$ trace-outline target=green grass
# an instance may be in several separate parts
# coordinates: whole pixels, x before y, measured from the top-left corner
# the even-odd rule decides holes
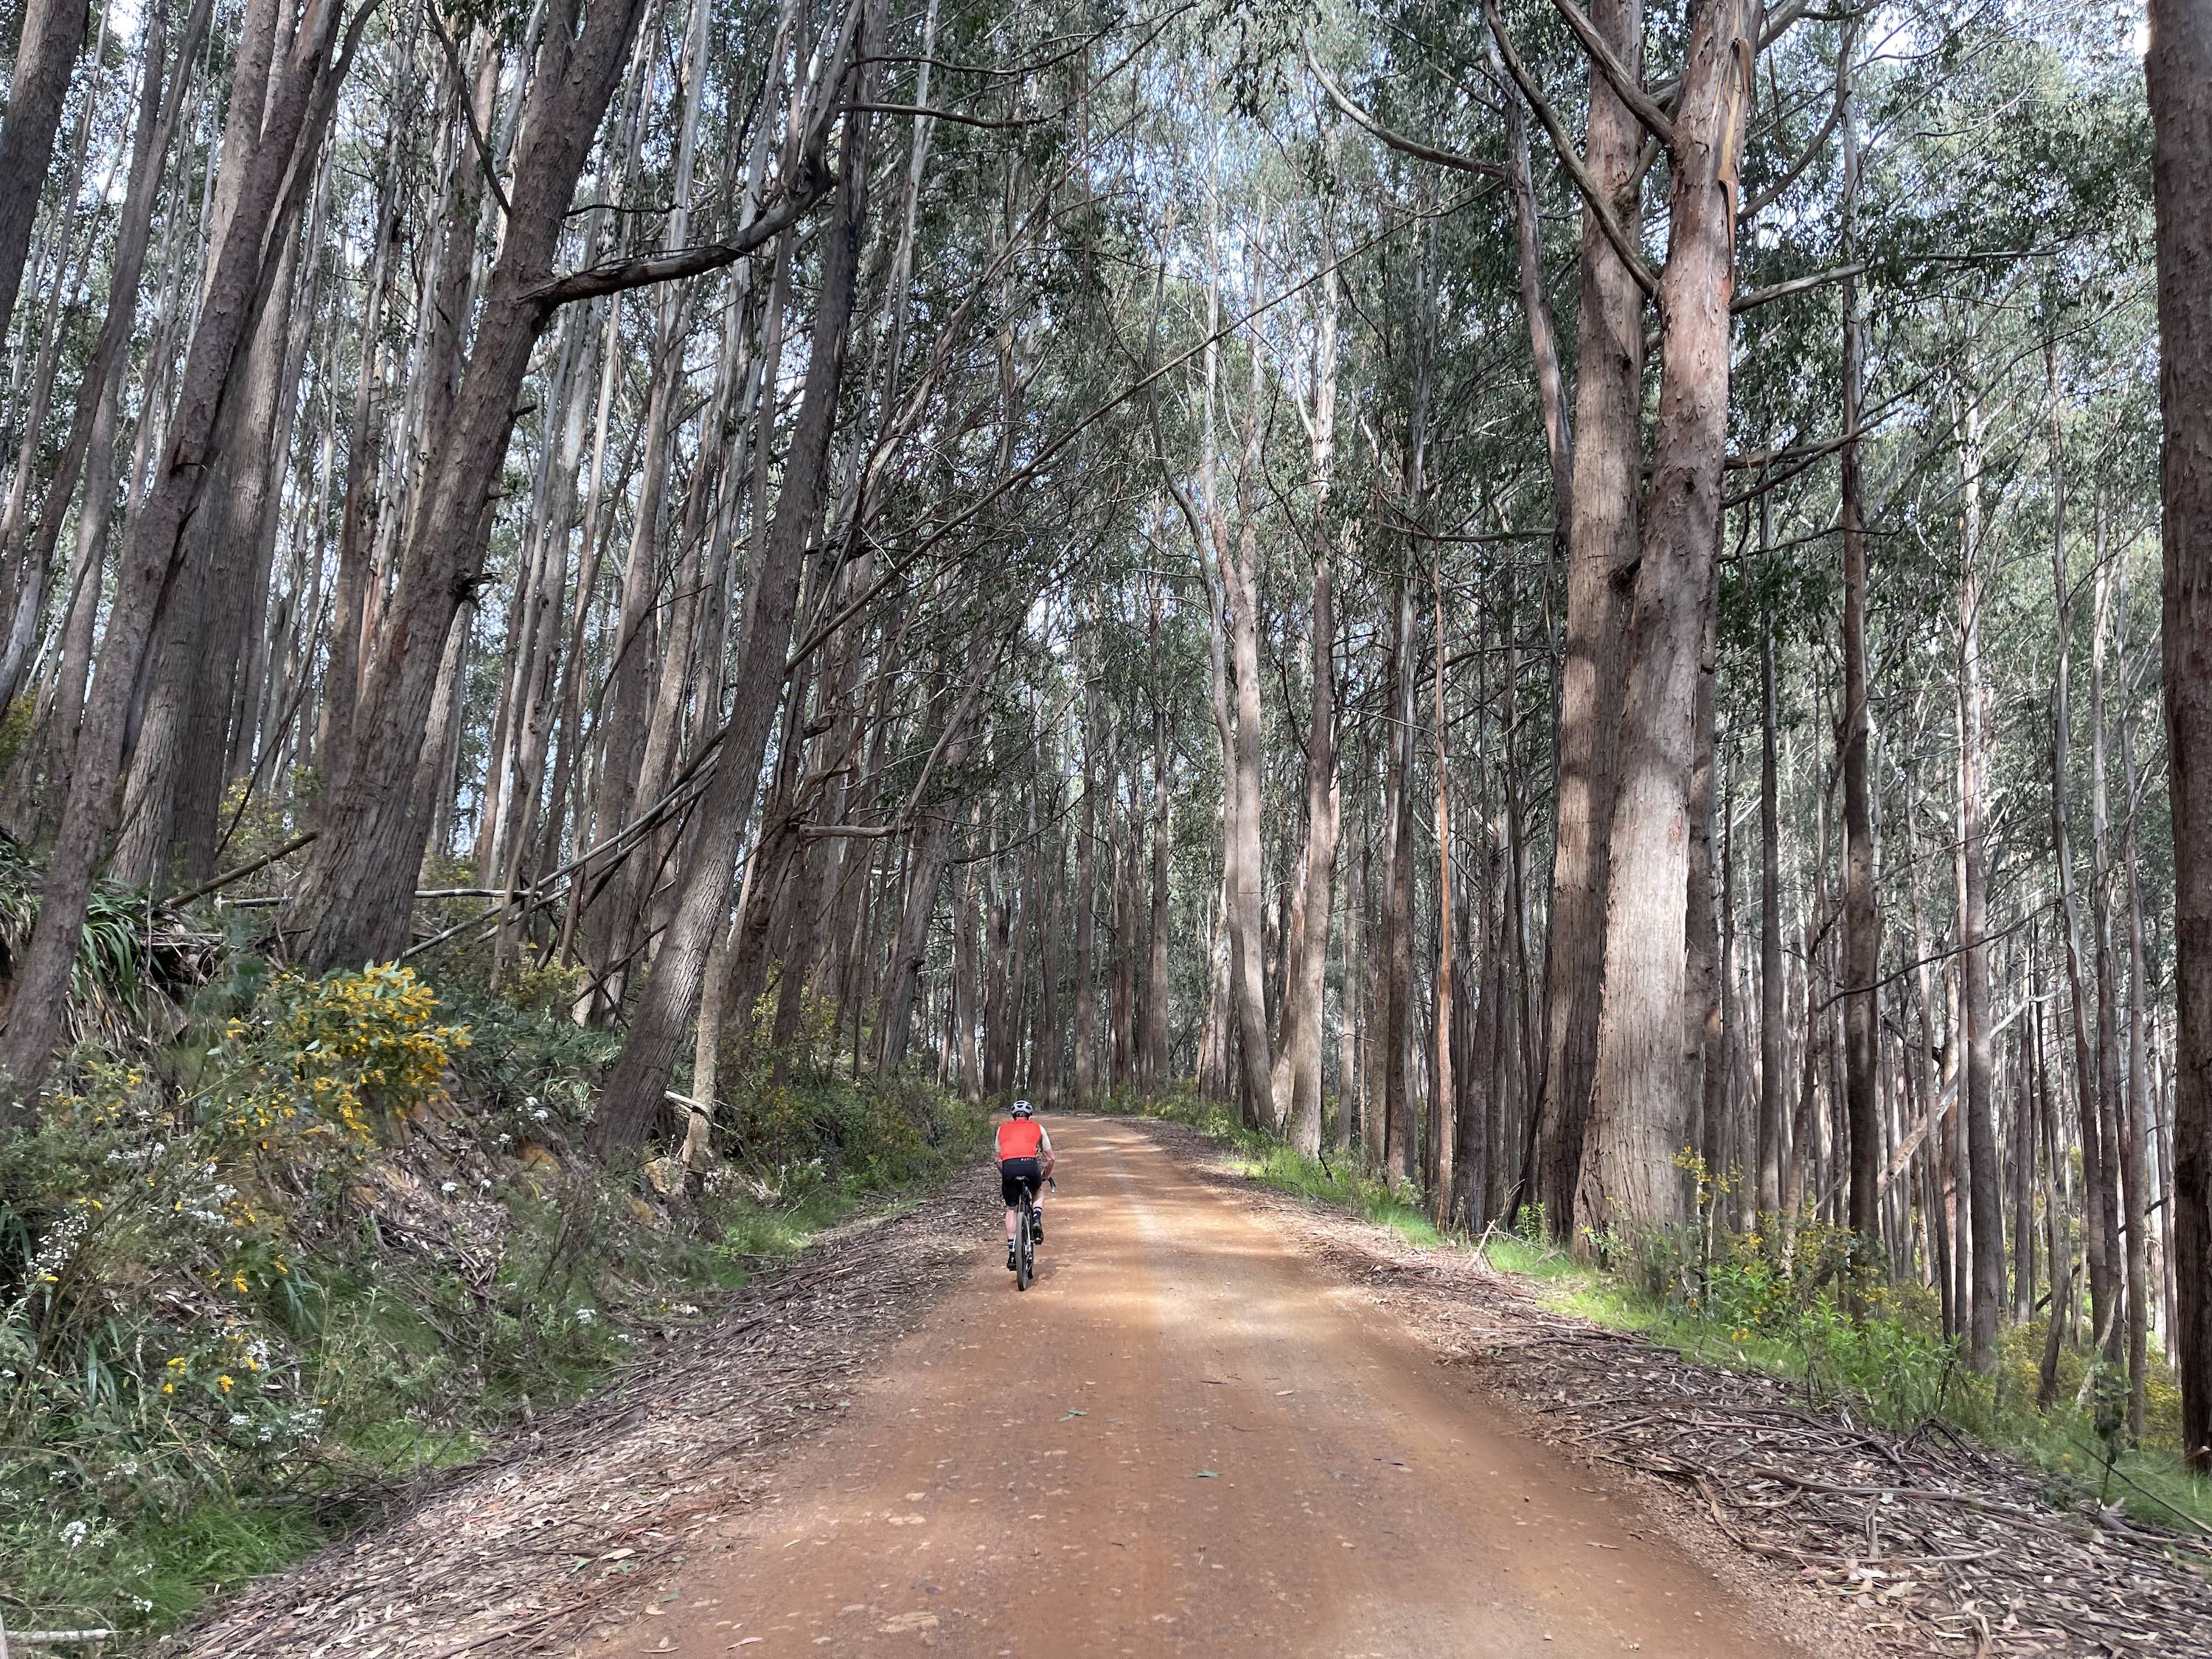
[[[627,1354],[614,1322],[624,1314],[678,1323],[709,1316],[708,1306],[763,1270],[798,1257],[821,1232],[866,1210],[895,1210],[914,1200],[850,1179],[824,1180],[787,1206],[735,1199],[719,1206],[710,1233],[665,1255],[629,1309],[607,1309],[588,1296],[567,1310],[588,1311],[599,1338],[581,1346],[520,1342],[481,1371],[481,1392],[464,1405],[449,1397],[459,1378],[441,1334],[405,1293],[350,1281],[325,1287],[315,1299],[333,1407],[332,1466],[292,1492],[264,1489],[208,1493],[173,1516],[153,1511],[120,1523],[93,1521],[77,1534],[68,1514],[30,1503],[1,1505],[0,1548],[9,1621],[117,1626],[140,1638],[180,1623],[212,1600],[257,1577],[284,1568],[354,1528],[374,1510],[359,1493],[368,1485],[398,1486],[481,1455],[527,1399],[538,1412],[586,1397],[605,1383]],[[27,1498],[38,1483],[0,1450],[0,1488]]]
[[[113,1540],[112,1549],[56,1562],[57,1588],[125,1591],[145,1625],[168,1625],[191,1614],[210,1597],[289,1565],[325,1542],[337,1517],[307,1507],[239,1506],[210,1498],[177,1519],[140,1527]],[[34,1583],[24,1586],[26,1598],[36,1600]]]
[[[479,1456],[526,1411],[543,1412],[595,1393],[639,1352],[624,1328],[706,1322],[729,1292],[799,1256],[823,1231],[861,1215],[895,1212],[973,1158],[984,1139],[981,1114],[934,1097],[927,1115],[874,1103],[848,1086],[837,1097],[791,1107],[792,1119],[818,1139],[781,1156],[763,1150],[766,1180],[731,1170],[671,1222],[646,1220],[626,1176],[578,1163],[556,1189],[517,1178],[501,1191],[510,1218],[493,1285],[467,1284],[433,1258],[390,1248],[371,1225],[297,1247],[279,1286],[228,1304],[231,1317],[299,1364],[285,1399],[319,1409],[321,1426],[296,1455],[273,1456],[255,1440],[266,1413],[252,1373],[218,1401],[162,1389],[165,1358],[188,1337],[141,1313],[143,1356],[101,1395],[44,1376],[54,1411],[0,1386],[0,1606],[12,1627],[116,1627],[126,1652],[252,1578],[282,1569],[373,1518],[380,1493]],[[111,1263],[109,1282],[121,1289],[155,1281],[136,1255]],[[0,1384],[16,1378],[27,1350],[0,1343]]]
[[[794,1257],[808,1248],[819,1234],[866,1211],[890,1212],[908,1206],[914,1200],[902,1195],[886,1198],[883,1193],[847,1180],[818,1185],[789,1207],[745,1202],[733,1205],[724,1220],[714,1252],[727,1264],[728,1288],[739,1288],[760,1264]]]
[[[2040,1474],[2053,1501],[2118,1503],[2144,1522],[2212,1534],[2212,1481],[2191,1473],[2157,1429],[2137,1446],[2100,1432],[2097,1390],[2106,1389],[2104,1426],[2114,1427],[2108,1376],[2089,1376],[2090,1405],[2075,1406],[2090,1362],[2070,1350],[2061,1371],[2060,1402],[2048,1413],[2036,1411],[2033,1398],[2045,1327],[2031,1324],[2011,1332],[1996,1377],[1974,1376],[1910,1293],[1880,1293],[1883,1311],[1852,1317],[1823,1289],[1760,1278],[1755,1249],[1732,1255],[1736,1278],[1722,1272],[1707,1281],[1711,1295],[1695,1307],[1642,1289],[1632,1273],[1606,1271],[1536,1238],[1492,1231],[1479,1243],[1440,1233],[1417,1202],[1364,1170],[1354,1153],[1316,1160],[1240,1123],[1229,1109],[1184,1091],[1151,1098],[1124,1093],[1106,1098],[1096,1109],[1182,1123],[1223,1143],[1248,1178],[1389,1227],[1418,1249],[1476,1249],[1491,1268],[1527,1281],[1542,1304],[1607,1328],[1635,1334],[1694,1362],[1786,1378],[1814,1405],[1846,1403],[1859,1418],[1904,1433],[1936,1418],[2024,1461]],[[2154,1417],[2171,1401],[2154,1388]]]
[[[2172,1445],[2153,1440],[2133,1445],[2100,1435],[2095,1410],[2074,1404],[2085,1360],[2072,1355],[2073,1379],[2048,1413],[2034,1408],[2032,1367],[2016,1357],[2020,1349],[2040,1355],[2042,1326],[2031,1326],[2014,1334],[2014,1360],[1992,1381],[1970,1373],[1953,1346],[1911,1316],[1869,1316],[1855,1321],[1832,1308],[1808,1310],[1786,1331],[1750,1330],[1653,1301],[1616,1276],[1517,1237],[1492,1236],[1483,1252],[1493,1267],[1540,1281],[1542,1300],[1562,1311],[1608,1328],[1637,1334],[1692,1362],[1780,1376],[1796,1385],[1814,1406],[1846,1403],[1859,1418],[1898,1433],[1909,1433],[1932,1419],[1944,1421],[1996,1449],[2018,1455],[2043,1478],[2053,1502],[2119,1503],[2139,1521],[2212,1534],[2212,1481],[2191,1473]]]
[[[1423,1248],[1437,1248],[1447,1242],[1426,1214],[1404,1195],[1352,1163],[1308,1158],[1278,1142],[1255,1148],[1240,1148],[1239,1163],[1247,1176],[1280,1190],[1336,1206],[1375,1224],[1393,1229],[1413,1244]]]

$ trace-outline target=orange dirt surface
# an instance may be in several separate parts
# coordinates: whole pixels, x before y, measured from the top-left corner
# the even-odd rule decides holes
[[[1639,1653],[1693,1659],[1804,1659],[1620,1489],[1520,1431],[1498,1404],[1294,1247],[1276,1227],[1196,1177],[1141,1128],[1105,1119],[1054,1121],[1061,1190],[1048,1199],[1037,1284],[1018,1294],[998,1240],[979,1237],[974,1263],[926,1326],[895,1347],[841,1421],[793,1455],[768,1498],[690,1556],[647,1613],[584,1647],[589,1656],[1003,1655],[1184,1655],[1463,1659]]]

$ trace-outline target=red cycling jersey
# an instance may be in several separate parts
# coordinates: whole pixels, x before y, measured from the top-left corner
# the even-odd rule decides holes
[[[1035,1119],[1012,1119],[1000,1125],[997,1133],[997,1152],[1000,1161],[1017,1158],[1037,1158],[1040,1155],[1044,1139],[1042,1126]]]

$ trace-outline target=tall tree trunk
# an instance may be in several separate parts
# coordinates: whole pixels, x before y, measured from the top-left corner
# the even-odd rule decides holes
[[[1576,1216],[1577,1230],[1662,1224],[1680,1215],[1682,1186],[1673,1162],[1687,1125],[1680,1040],[1686,962],[1686,822],[1693,757],[1695,687],[1711,562],[1717,552],[1726,438],[1738,141],[1748,112],[1753,32],[1747,0],[1702,0],[1693,8],[1674,127],[1668,258],[1658,283],[1663,368],[1646,526],[1628,635],[1620,791],[1614,802],[1601,1012]],[[1584,422],[1578,476],[1589,469],[1590,427]]]
[[[1735,888],[1733,823],[1735,770],[1733,744],[1729,754],[1714,761],[1721,769],[1714,823],[1718,867],[1717,957],[1704,1035],[1705,1067],[1700,1151],[1716,1186],[1711,1200],[1715,1231],[1728,1224],[1730,1210],[1722,1201],[1729,1190],[1739,1194],[1733,1209],[1741,1211],[1742,1157],[1739,1143],[1739,1105],[1741,1097],[1735,1063],[1741,1021],[1735,1000],[1736,944]],[[1705,676],[1710,687],[1717,674],[1717,628],[1709,648],[1714,658]],[[1708,747],[1718,745],[1709,737]]]
[[[532,349],[559,300],[550,290],[554,259],[583,161],[630,52],[643,0],[595,0],[577,27],[574,0],[560,0],[548,16],[520,122],[526,139],[514,174],[503,246],[483,288],[485,295],[453,412],[423,471],[424,481],[362,690],[345,754],[331,757],[334,777],[324,823],[289,915],[301,956],[312,967],[392,957],[407,932],[410,900],[430,826],[414,818],[409,785],[421,756],[447,633],[462,599],[481,572],[503,461]],[[734,246],[749,248],[774,233],[764,220]],[[702,932],[691,988],[711,941]]]
[[[2154,130],[2153,177],[2157,219],[2158,310],[2161,339],[2162,669],[2175,859],[2177,978],[2172,1200],[2178,1306],[2172,1346],[2183,1396],[2183,1452],[2197,1469],[2212,1471],[2212,11],[2184,0],[2152,0],[2147,76]]]
[[[1856,280],[1846,277],[1843,288],[1842,425],[1846,439],[1841,456],[1843,708],[1838,741],[1844,799],[1843,948],[1842,959],[1845,1115],[1850,1137],[1849,1226],[1870,1244],[1877,1234],[1880,1166],[1876,1097],[1880,920],[1877,908],[1869,764],[1870,733],[1866,613],[1868,568],[1860,447],[1856,435],[1863,420],[1863,337]],[[1858,143],[1846,70],[1843,137],[1846,261],[1853,247],[1850,222],[1860,180]],[[1848,28],[1839,50],[1847,57],[1855,48]]]
[[[201,544],[187,553],[157,636],[125,793],[121,828],[111,872],[127,885],[154,884],[173,872],[195,883],[212,874],[234,684],[250,647],[247,595],[265,590],[265,577],[258,582],[254,562],[278,469],[289,448],[289,434],[275,432],[288,354],[298,243],[288,238],[278,259],[272,292],[244,354],[238,412],[210,459],[210,504],[199,509],[187,534]]]
[[[212,0],[196,0],[178,46],[174,66],[164,77],[168,42],[164,7],[149,8],[143,47],[147,65],[134,129],[131,164],[108,276],[110,302],[81,379],[68,436],[41,504],[28,549],[9,574],[13,603],[0,601],[0,619],[9,630],[0,653],[0,709],[13,702],[30,664],[69,501],[87,465],[101,468],[107,489],[95,494],[88,482],[82,514],[105,520],[114,475],[115,404],[137,323],[153,215],[179,113],[210,26]],[[65,616],[78,604],[86,576],[75,566]],[[0,170],[4,170],[9,134],[0,127]],[[61,704],[73,720],[82,692]],[[106,458],[87,463],[105,444]]]
[[[878,1070],[887,1076],[903,1064],[909,1044],[913,1010],[945,868],[951,852],[957,802],[946,800],[922,807],[917,815],[922,822],[908,854],[906,899],[894,945],[878,1025],[880,1040]],[[932,757],[939,777],[952,775],[963,764],[973,739],[973,719],[980,702],[990,658],[980,655],[960,700],[940,730],[938,753]]]
[[[1523,100],[1510,93],[1504,97],[1509,176],[1515,215],[1516,265],[1523,316],[1527,325],[1553,489],[1555,542],[1565,554],[1572,485],[1573,439],[1541,248],[1540,228]],[[1640,0],[1629,8],[1636,15],[1632,26],[1619,15],[1620,8],[1601,5],[1593,9],[1617,46],[1621,31],[1632,27],[1636,35],[1635,60],[1640,62]],[[1618,155],[1601,155],[1594,137],[1588,158],[1595,176],[1609,162],[1617,164]],[[1628,282],[1609,246],[1604,248],[1617,276]],[[1597,76],[1592,76],[1593,119],[1596,117]],[[1640,371],[1641,337],[1636,350]],[[1631,300],[1640,313],[1640,296]],[[1608,88],[1602,96],[1614,98]]]
[[[1395,585],[1393,644],[1387,690],[1393,717],[1387,738],[1389,757],[1385,787],[1385,832],[1389,837],[1382,897],[1382,971],[1380,984],[1379,1040],[1382,1046],[1382,1158],[1385,1177],[1393,1186],[1408,1186],[1413,1180],[1416,1130],[1407,1066],[1413,981],[1410,917],[1413,880],[1411,771],[1413,678],[1411,659],[1413,623],[1411,591],[1401,572]]]
[[[1232,949],[1228,918],[1227,872],[1225,868],[1215,885],[1208,950],[1206,994],[1197,1060],[1197,1084],[1201,1097],[1227,1104],[1231,1093],[1230,988]],[[1226,791],[1217,811],[1217,823],[1224,827],[1220,841],[1225,846]]]
[[[1716,910],[1714,847],[1717,561],[1709,562],[1708,588],[1694,690],[1693,753],[1687,819],[1689,842],[1686,877],[1685,1022],[1682,1033],[1684,1076],[1694,1087],[1693,1133],[1682,1145],[1698,1150],[1703,1160],[1700,1224],[1709,1238],[1720,1224],[1721,1167],[1717,1130],[1724,1083],[1719,949]]]
[[[1153,787],[1149,943],[1145,994],[1145,1029],[1141,1081],[1149,1091],[1159,1089],[1169,1072],[1170,973],[1170,872],[1172,814],[1167,713],[1164,704],[1156,704],[1153,712]]]
[[[1952,1255],[1953,1240],[1948,1208],[1948,1183],[1950,1114],[1947,1111],[1938,1073],[1930,941],[1921,884],[1923,866],[1916,860],[1906,872],[1912,921],[1915,964],[1912,981],[1918,1016],[1918,1030],[1906,1038],[1912,1052],[1911,1071],[1922,1112],[1923,1159],[1926,1172],[1924,1198],[1931,1247],[1928,1270],[1938,1292],[1942,1334],[1948,1340],[1958,1334]],[[1912,809],[1908,800],[1905,827],[1908,843],[1915,840]]]
[[[1324,999],[1339,832],[1340,805],[1335,709],[1334,574],[1324,514],[1333,470],[1336,361],[1336,284],[1334,269],[1324,283],[1310,444],[1314,501],[1313,572],[1309,641],[1312,684],[1307,745],[1306,808],[1307,837],[1295,935],[1299,959],[1291,965],[1291,994],[1285,1007],[1282,1054],[1278,1061],[1276,1088],[1288,1109],[1291,1145],[1308,1157],[1318,1156],[1322,1145]]]
[[[1231,895],[1231,917],[1236,933],[1232,990],[1247,1119],[1255,1127],[1279,1129],[1281,1108],[1272,1088],[1273,1058],[1266,991],[1267,965],[1263,920],[1265,854],[1261,832],[1262,747],[1258,608],[1260,595],[1257,520],[1249,502],[1232,547],[1222,514],[1215,514],[1217,559],[1228,594],[1234,740],[1229,782],[1239,797],[1234,823],[1237,877]],[[1256,489],[1261,431],[1261,365],[1266,354],[1254,350],[1243,478]]]
[[[2134,765],[2131,723],[2122,725],[2121,763],[2130,793],[2120,859],[2127,884],[2129,974],[2128,1076],[2120,1132],[2123,1182],[2126,1210],[2126,1275],[2129,1299],[2128,1360],[2130,1387],[2129,1416],[2130,1432],[2139,1439],[2144,1432],[2147,1411],[2152,1288],[2149,1237],[2152,1190],[2148,1142],[2154,1133],[2147,1048],[2150,992],[2147,975],[2137,824],[2142,805]]]
[[[2123,1049],[2118,1014],[2118,949],[2115,933],[2106,687],[2106,641],[2111,605],[2112,565],[2106,557],[2100,501],[2096,532],[2096,574],[2093,580],[2090,722],[2092,909],[2099,1041],[2097,1051],[2100,1135],[2109,1179],[2106,1249],[2120,1291],[2115,1304],[2124,1304],[2124,1316],[2112,1318],[2106,1337],[2106,1355],[2119,1364],[2131,1346],[2130,1328],[2142,1315],[2142,1284],[2129,1269],[2135,1266],[2133,1233],[2124,1246],[2120,1234],[2121,1210],[2136,1196],[2125,1190],[2128,1103],[2122,1091]]]
[[[1794,1248],[1794,1234],[1804,1212],[1808,1166],[1814,1157],[1814,1129],[1819,1087],[1833,1023],[1821,1012],[1826,981],[1824,945],[1828,921],[1827,860],[1830,848],[1829,794],[1825,790],[1815,794],[1811,855],[1812,886],[1801,917],[1802,1035],[1796,1056],[1798,1078],[1796,1101],[1784,1153],[1779,1230],[1786,1254]]]
[[[1084,690],[1085,713],[1082,731],[1082,805],[1075,857],[1075,896],[1073,1029],[1073,1103],[1079,1108],[1088,1106],[1097,1088],[1097,902],[1096,849],[1099,833],[1098,796],[1103,786],[1099,770],[1103,730],[1103,710],[1098,665],[1090,662]],[[1091,650],[1097,651],[1095,618],[1090,634]]]
[[[1771,505],[1763,493],[1758,507],[1764,572],[1770,595],[1760,643],[1761,731],[1759,802],[1761,877],[1760,934],[1760,1086],[1755,1180],[1756,1209],[1763,1216],[1776,1217],[1781,1206],[1782,1144],[1786,1125],[1786,1045],[1779,855],[1778,696],[1774,617],[1771,594],[1775,574],[1771,548]]]
[[[1136,915],[1137,817],[1133,799],[1119,805],[1121,830],[1114,836],[1110,869],[1112,927],[1112,989],[1111,999],[1113,1080],[1117,1091],[1134,1087],[1138,947]]]
[[[1638,562],[1644,366],[1644,295],[1586,204],[1580,252],[1573,459],[1568,507],[1565,641],[1559,689],[1558,793],[1546,977],[1538,1195],[1556,1237],[1571,1237],[1604,984],[1610,843],[1617,774],[1622,638],[1627,620],[1626,576]],[[1589,75],[1585,166],[1633,238],[1640,227],[1641,126],[1595,66]],[[1641,76],[1644,31],[1642,0],[1599,0],[1589,9],[1591,23],[1631,76]]]
[[[1455,935],[1463,945],[1470,985],[1480,987],[1477,996],[1455,999],[1452,1011],[1449,1065],[1455,1088],[1451,1115],[1455,1139],[1449,1196],[1442,1206],[1446,1224],[1478,1234],[1491,1218],[1494,1143],[1502,1102],[1504,1068],[1498,1064],[1502,1038],[1500,986],[1504,959],[1492,906],[1499,864],[1496,845],[1485,844],[1462,885],[1468,890]],[[1486,816],[1479,804],[1478,817]]]
[[[345,446],[348,475],[340,507],[337,566],[316,750],[325,773],[332,758],[349,751],[362,681],[363,637],[369,600],[370,533],[368,522],[379,469],[376,398],[383,374],[381,344],[384,311],[398,262],[392,257],[399,233],[400,195],[398,174],[401,143],[388,138],[380,180],[376,226],[365,282],[358,367]]]
[[[954,981],[951,1000],[961,1097],[970,1103],[979,1103],[983,1096],[978,1028],[981,949],[977,914],[978,896],[975,864],[971,860],[962,865],[957,899],[957,908],[954,926],[955,949]],[[972,842],[978,821],[977,809],[970,808],[967,836]]]
[[[1046,835],[1033,842],[1032,858],[1040,890],[1037,996],[1032,1028],[1034,1082],[1038,1103],[1048,1109],[1059,1104],[1064,1095],[1066,1030],[1060,1009],[1062,986],[1065,881],[1057,836]]]
[[[2084,1247],[2093,1329],[2101,1334],[2117,1334],[2121,1276],[2112,1243],[2116,1228],[2115,1171],[2107,1159],[2097,1057],[2090,1030],[2089,1002],[2095,992],[2083,963],[2081,908],[2073,847],[2069,785],[2071,763],[2070,672],[2074,611],[2065,543],[2067,495],[2064,450],[2057,416],[2055,355],[2046,342],[2046,376],[2052,403],[2052,502],[2051,551],[2057,646],[2051,693],[2051,793],[2054,856],[2060,889],[2075,1063],[2075,1085],[2082,1168]],[[2110,1032],[2099,1032],[2099,1041],[2110,1041]]]
[[[562,0],[549,14],[525,100],[525,141],[508,192],[507,231],[490,276],[453,413],[428,464],[389,607],[384,609],[343,751],[325,757],[332,773],[323,823],[289,917],[310,968],[392,957],[407,933],[407,911],[430,827],[411,815],[410,782],[420,763],[449,629],[482,563],[519,392],[551,307],[543,296],[583,161],[624,66],[644,4],[641,0],[597,0],[577,28],[576,0]]]
[[[1964,541],[1959,598],[1959,858],[1961,1014],[1964,1029],[1960,1097],[1966,1142],[1972,1273],[1966,1328],[1969,1364],[1984,1374],[1995,1368],[1997,1325],[2003,1302],[2003,1240],[1992,1085],[1992,1023],[1988,945],[1987,883],[1986,763],[1979,624],[1984,590],[1980,569],[1982,535],[1980,416],[1978,404],[1968,398],[1965,412]]]
[[[89,19],[89,0],[28,0],[23,16],[0,135],[0,340],[8,337],[36,216],[75,61],[83,46]]]
[[[1435,771],[1435,825],[1437,845],[1437,942],[1434,993],[1433,1111],[1435,1177],[1431,1195],[1432,1214],[1440,1226],[1449,1224],[1457,1135],[1454,1114],[1457,1101],[1453,1081],[1452,1035],[1454,1027],[1453,884],[1444,686],[1446,648],[1441,576],[1441,542],[1431,545],[1432,599],[1435,628],[1432,688],[1432,762]]]
[[[1341,888],[1342,927],[1340,967],[1337,1111],[1332,1143],[1339,1151],[1350,1151],[1357,1121],[1364,1121],[1365,1099],[1362,1085],[1359,1012],[1364,1001],[1360,993],[1366,959],[1362,942],[1365,910],[1364,844],[1361,863],[1347,871]]]
[[[593,795],[592,842],[616,836],[641,800],[638,787],[660,643],[654,619],[661,587],[662,545],[659,529],[674,414],[672,405],[684,390],[676,355],[682,349],[669,305],[658,308],[659,320],[640,467],[641,484],[624,565],[599,775]],[[611,1004],[621,1003],[624,963],[635,955],[651,864],[634,855],[617,863],[580,920],[586,939],[586,958]]]

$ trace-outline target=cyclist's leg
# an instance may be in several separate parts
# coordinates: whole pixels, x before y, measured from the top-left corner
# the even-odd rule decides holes
[[[1017,1237],[1017,1207],[1021,1191],[1028,1184],[1021,1176],[1008,1172],[1004,1168],[1000,1170],[1002,1197],[1006,1208],[1005,1232],[1008,1249],[1009,1266],[1012,1265]]]
[[[1014,1159],[1000,1168],[1002,1198],[1006,1209],[1006,1234],[1010,1243],[1017,1235],[1016,1207],[1024,1191],[1027,1191],[1034,1201],[1042,1185],[1042,1178],[1034,1159]]]

